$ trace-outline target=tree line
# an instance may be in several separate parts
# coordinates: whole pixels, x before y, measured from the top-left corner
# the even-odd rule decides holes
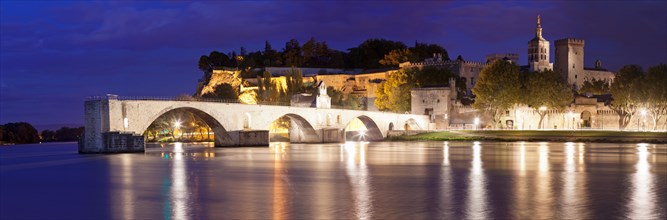
[[[345,52],[336,50],[329,47],[326,41],[318,41],[312,38],[301,45],[297,39],[290,39],[280,51],[273,48],[267,40],[263,50],[249,52],[242,46],[237,54],[235,50],[228,53],[213,51],[207,55],[200,56],[197,67],[206,74],[217,68],[234,68],[243,69],[261,67],[301,67],[324,68],[351,68],[374,69],[398,66],[397,60],[401,62],[422,60],[431,57],[434,53],[441,54],[445,60],[449,59],[447,52],[442,46],[435,44],[422,43],[416,42],[411,48],[402,42],[376,38],[368,39],[357,46],[350,48]],[[385,58],[388,54],[399,54],[390,56]],[[387,60],[382,62],[379,60]]]
[[[19,122],[15,123],[8,123],[0,126],[0,144],[24,144],[41,142],[68,141],[78,141],[84,131],[84,127],[73,128],[63,127],[55,131],[48,130],[43,130],[40,134],[31,124],[24,122]]]
[[[611,102],[606,103],[619,117],[618,124],[620,129],[625,129],[633,117],[643,110],[647,112],[653,121],[653,129],[657,129],[657,123],[667,112],[667,65],[663,64],[652,67],[645,73],[639,65],[627,65],[622,67],[616,75],[615,79],[611,83],[601,80],[590,80],[584,83],[579,91],[572,90],[559,73],[551,70],[532,73],[520,72],[519,67],[512,63],[501,61],[497,61],[485,67],[480,73],[479,79],[472,90],[475,97],[473,107],[486,112],[492,116],[494,128],[500,125],[500,117],[506,111],[518,105],[527,105],[540,115],[539,127],[542,127],[543,118],[550,112],[545,110],[565,110],[573,101],[573,93],[611,94]]]

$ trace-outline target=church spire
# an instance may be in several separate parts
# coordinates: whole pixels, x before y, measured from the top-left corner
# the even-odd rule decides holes
[[[537,18],[536,36],[536,38],[542,38],[542,34],[541,21],[540,15],[538,15]]]

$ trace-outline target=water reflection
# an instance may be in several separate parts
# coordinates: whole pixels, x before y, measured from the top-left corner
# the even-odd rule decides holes
[[[649,152],[649,148],[648,144],[637,144],[637,162],[635,166],[636,171],[632,178],[631,193],[631,198],[628,205],[629,214],[628,217],[632,219],[658,219],[655,215],[654,216],[656,203],[653,190],[653,178],[650,172],[650,165],[648,161]]]
[[[454,218],[454,202],[453,180],[451,168],[449,155],[450,149],[449,142],[445,142],[443,148],[443,157],[440,182],[441,195],[437,198],[440,199],[439,203],[441,207],[442,215],[440,215],[446,219],[450,219]]]
[[[366,164],[366,154],[368,142],[347,142],[341,146],[345,154],[346,172],[348,176],[352,190],[356,218],[361,219],[371,219],[373,206],[371,200],[371,194],[369,185],[370,181]]]
[[[490,213],[488,213],[487,203],[486,178],[482,166],[482,159],[480,142],[474,142],[472,147],[473,151],[473,157],[470,172],[468,179],[468,184],[466,206],[466,219],[487,219]]]
[[[403,219],[434,218],[457,219],[606,219],[620,217],[635,219],[664,219],[667,209],[661,205],[667,197],[667,145],[657,145],[519,142],[515,143],[463,142],[359,143],[350,142],[343,144],[311,144],[291,145],[287,143],[273,144],[269,147],[245,148],[216,148],[187,144],[173,144],[149,150],[144,154],[128,154],[108,155],[97,157],[109,159],[111,219],[186,219],[195,218],[286,219],[341,219],[352,218],[365,219],[394,217]]]
[[[273,189],[273,201],[272,218],[278,220],[287,218],[288,202],[288,190],[285,181],[288,181],[285,168],[284,161],[286,153],[287,144],[283,143],[278,143],[270,146],[270,149],[273,154]]]
[[[189,214],[191,210],[188,204],[189,202],[189,195],[187,183],[187,176],[186,174],[187,166],[185,162],[183,152],[184,152],[182,143],[176,143],[174,146],[174,152],[172,168],[171,189],[170,188],[171,195],[172,211],[173,219],[188,219]]]
[[[113,202],[121,205],[115,206],[114,214],[121,214],[116,218],[131,219],[135,219],[135,206],[136,206],[134,198],[135,196],[132,187],[134,183],[133,162],[130,154],[125,154],[120,156],[119,161],[120,163],[119,168],[121,180],[118,186],[121,191],[119,195],[118,201]]]

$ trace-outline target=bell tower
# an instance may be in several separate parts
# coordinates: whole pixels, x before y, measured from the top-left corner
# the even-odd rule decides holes
[[[549,41],[542,37],[541,18],[539,14],[537,17],[537,23],[535,31],[535,37],[528,42],[528,62],[531,71],[553,70],[553,64],[549,62],[551,57],[549,57],[550,51],[549,52],[550,45]]]

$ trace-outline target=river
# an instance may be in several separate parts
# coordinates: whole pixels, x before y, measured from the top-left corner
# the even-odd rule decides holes
[[[210,144],[149,144],[146,153],[103,155],[78,155],[75,143],[51,143],[0,147],[0,219],[299,219],[612,219],[621,218],[644,219],[666,219],[667,212],[667,145],[640,144],[503,142],[379,142],[373,143],[319,144],[300,144],[274,143],[270,147],[212,148]]]

